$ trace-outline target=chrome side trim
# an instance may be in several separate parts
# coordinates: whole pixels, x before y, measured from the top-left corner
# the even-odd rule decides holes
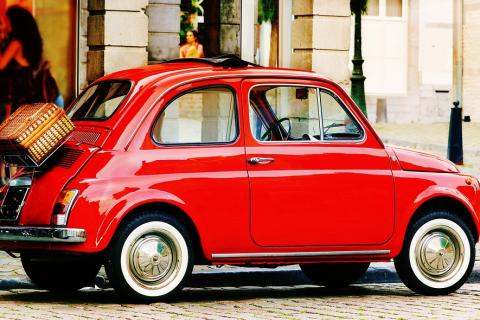
[[[35,227],[18,227],[2,226],[0,229],[0,241],[13,241],[36,242],[59,243],[83,243],[86,239],[86,231],[83,229],[61,228]]]
[[[390,250],[362,250],[358,251],[332,251],[310,252],[280,252],[258,253],[236,253],[216,254],[212,254],[212,258],[216,259],[237,258],[256,258],[291,257],[306,257],[339,256],[346,256],[369,255],[385,255],[390,253]]]

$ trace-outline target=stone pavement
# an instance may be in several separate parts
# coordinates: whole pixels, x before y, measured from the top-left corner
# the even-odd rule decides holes
[[[75,320],[94,319],[272,319],[480,319],[480,287],[476,284],[468,284],[453,294],[447,296],[433,297],[415,295],[401,284],[372,284],[356,285],[340,290],[331,290],[313,285],[277,286],[273,283],[266,287],[221,287],[217,288],[205,287],[186,288],[176,301],[147,304],[134,304],[122,303],[111,289],[107,290],[86,289],[71,295],[57,296],[47,292],[21,289],[0,292],[0,319],[71,319]]]
[[[2,252],[0,256],[0,319],[29,319],[33,320],[52,319],[70,319],[74,320],[97,319],[241,319],[254,319],[480,319],[480,261],[477,261],[473,283],[468,283],[455,293],[447,296],[431,297],[416,295],[385,272],[387,283],[381,283],[376,275],[384,273],[376,271],[392,267],[389,263],[375,264],[360,283],[338,291],[313,285],[306,278],[302,277],[298,267],[292,266],[283,267],[276,271],[258,268],[240,268],[230,267],[219,269],[212,267],[196,268],[192,279],[179,297],[173,301],[148,304],[131,304],[121,300],[112,289],[85,288],[78,292],[68,295],[57,295],[41,290],[36,290],[26,277],[18,259],[11,258]]]

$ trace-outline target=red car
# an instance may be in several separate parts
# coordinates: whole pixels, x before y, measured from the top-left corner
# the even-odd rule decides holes
[[[103,77],[85,89],[66,112],[77,127],[70,139],[42,166],[33,170],[21,170],[3,190],[0,220],[0,249],[20,253],[25,272],[40,287],[52,290],[75,290],[92,281],[103,263],[116,292],[132,299],[153,300],[178,293],[190,275],[194,264],[269,265],[299,264],[307,276],[320,285],[343,286],[355,282],[367,269],[370,262],[393,261],[402,281],[415,292],[430,295],[447,294],[461,287],[471,272],[475,258],[475,245],[479,236],[479,183],[476,178],[462,173],[449,161],[420,152],[385,146],[349,96],[336,84],[311,72],[257,67],[234,57],[213,59],[185,59],[119,72]]]

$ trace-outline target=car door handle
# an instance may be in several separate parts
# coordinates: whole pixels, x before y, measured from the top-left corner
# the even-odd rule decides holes
[[[269,163],[274,161],[274,159],[272,158],[268,158],[255,157],[251,158],[247,161],[251,164],[264,164]]]

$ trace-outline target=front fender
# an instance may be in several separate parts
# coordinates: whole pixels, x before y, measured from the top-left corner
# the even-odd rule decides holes
[[[461,203],[469,212],[472,219],[477,227],[478,232],[478,226],[480,221],[477,214],[476,214],[474,206],[470,200],[462,193],[457,189],[443,188],[439,186],[433,186],[418,194],[418,195],[411,205],[409,212],[415,213],[421,206],[430,200],[436,198],[443,197],[447,197],[455,200]]]
[[[401,188],[397,190],[397,206],[395,235],[391,240],[392,256],[396,256],[400,253],[408,226],[417,212],[427,203],[436,199],[445,198],[455,201],[463,206],[468,212],[474,224],[478,234],[480,221],[476,211],[476,203],[477,193],[475,188],[457,183],[450,184],[449,186],[434,183],[429,185],[422,190],[414,190],[409,194],[414,196],[411,198],[406,193],[405,185]]]

